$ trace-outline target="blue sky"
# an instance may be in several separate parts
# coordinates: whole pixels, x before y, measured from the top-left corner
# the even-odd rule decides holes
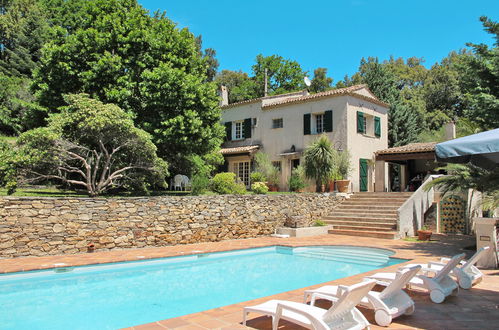
[[[499,20],[499,0],[421,0],[417,1],[395,0],[348,0],[294,1],[256,0],[240,1],[220,0],[212,1],[192,0],[168,1],[152,0],[138,0],[144,7],[152,11],[161,10],[180,27],[188,27],[194,34],[203,36],[203,47],[215,48],[220,65],[219,69],[240,70],[251,73],[251,67],[257,54],[261,53],[266,56],[276,54],[298,61],[304,70],[308,70],[311,76],[315,67],[326,67],[329,75],[337,82],[346,74],[356,73],[361,57],[376,56],[383,60],[392,55],[396,57],[422,57],[426,60],[425,65],[429,67],[447,55],[450,51],[460,49],[468,42],[492,44],[493,40],[483,29],[478,19],[483,14],[495,20]]]

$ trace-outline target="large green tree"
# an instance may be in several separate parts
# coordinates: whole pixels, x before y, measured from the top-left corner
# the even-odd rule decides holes
[[[464,95],[463,110],[465,116],[479,124],[481,128],[485,130],[492,129],[499,127],[499,24],[484,16],[479,19],[483,24],[484,28],[488,33],[492,34],[495,40],[493,47],[483,44],[477,44],[469,43],[468,46],[472,47],[474,56],[468,56],[460,67],[461,77],[460,81],[462,92]]]
[[[391,71],[376,58],[371,57],[366,60],[362,58],[359,72],[363,82],[367,84],[370,90],[379,98],[390,105],[388,114],[389,120],[389,126],[388,137],[390,146],[398,146],[407,144],[416,141],[420,130],[418,122],[419,118],[417,111],[405,104],[400,92],[401,88],[398,84],[396,77]]]
[[[315,93],[322,92],[326,91],[332,88],[331,86],[333,81],[333,79],[329,77],[327,77],[327,68],[318,68],[314,70],[314,76],[311,82],[310,91]]]
[[[219,87],[223,85],[228,88],[228,93],[229,103],[233,103],[242,101],[258,97],[257,90],[257,86],[255,80],[251,78],[245,73],[241,71],[223,70],[217,74],[215,78],[215,81]]]
[[[30,89],[32,72],[38,66],[41,55],[41,48],[48,38],[48,32],[49,26],[45,9],[38,0],[11,0],[1,2],[0,29],[0,134],[9,135],[15,135],[39,123],[43,113],[34,101],[34,97]]]
[[[47,127],[39,128],[25,132],[18,138],[19,154],[24,157],[18,164],[22,178],[29,182],[44,180],[56,180],[75,188],[85,189],[90,196],[100,195],[113,188],[126,187],[130,190],[137,189],[142,191],[147,189],[149,184],[162,185],[167,174],[166,163],[156,156],[157,147],[151,142],[151,136],[146,132],[134,126],[131,116],[117,106],[94,100],[83,94],[65,96],[68,105],[59,113],[51,116]]]
[[[169,159],[175,166],[181,164],[187,156],[195,154],[202,155],[209,154],[220,145],[223,130],[219,122],[220,114],[215,84],[207,83],[208,59],[201,54],[195,36],[186,29],[179,29],[162,12],[151,15],[134,0],[97,0],[78,3],[78,19],[64,21],[65,26],[54,27],[52,40],[45,45],[40,67],[35,71],[35,87],[40,105],[55,113],[64,103],[63,94],[84,92],[104,102],[116,104],[134,116],[136,124],[151,134],[160,156]]]
[[[267,70],[267,77],[268,95],[274,95],[296,91],[304,88],[305,87],[303,79],[306,74],[302,69],[300,65],[297,61],[286,59],[278,55],[264,56],[260,54],[256,56],[255,63],[252,67],[255,81],[257,85],[257,92],[258,96],[264,96],[264,90],[265,70]]]

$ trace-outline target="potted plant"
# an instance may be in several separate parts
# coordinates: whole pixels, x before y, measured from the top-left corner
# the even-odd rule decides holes
[[[270,191],[272,191],[274,192],[279,190],[280,174],[279,168],[272,166],[268,173],[268,174],[267,178]]]
[[[278,191],[278,188],[280,180],[280,171],[277,167],[273,166],[272,162],[267,154],[263,152],[259,152],[255,154],[256,170],[262,174],[266,178],[266,182],[268,187],[270,191]]]
[[[429,241],[431,237],[432,233],[428,226],[424,225],[421,229],[417,231],[418,235],[418,240],[423,241]]]
[[[337,153],[337,159],[336,163],[337,167],[336,170],[337,174],[336,185],[338,191],[343,193],[348,192],[348,188],[351,180],[347,180],[352,169],[350,151],[347,149]]]

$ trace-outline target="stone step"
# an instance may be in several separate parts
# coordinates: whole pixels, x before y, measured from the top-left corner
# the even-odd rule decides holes
[[[355,206],[359,207],[376,206],[383,206],[388,207],[399,208],[403,203],[404,202],[390,201],[373,201],[367,202],[363,200],[345,200],[339,205],[344,206]]]
[[[385,217],[369,218],[353,216],[340,216],[333,215],[329,216],[326,216],[322,218],[327,221],[333,220],[346,221],[357,221],[361,222],[367,220],[365,219],[370,219],[374,221],[387,222],[387,223],[392,222],[396,222],[398,218],[394,217]]]
[[[369,212],[395,212],[398,210],[399,206],[394,206],[374,205],[339,205],[333,210],[350,210],[365,211],[369,210]]]
[[[326,222],[328,225],[332,225],[335,229],[337,225],[338,226],[348,226],[363,227],[361,226],[372,227],[390,229],[396,229],[397,223],[395,222],[376,222],[364,221],[360,222],[354,221],[345,221],[331,220]]]
[[[335,224],[331,230],[342,230],[363,231],[384,232],[395,230],[394,226],[388,227],[390,228],[373,226],[352,225],[337,225]]]
[[[401,192],[403,193],[397,192],[357,192],[352,195],[352,196],[357,197],[375,196],[384,197],[402,197],[407,198],[409,197],[414,193],[410,192]]]
[[[408,199],[404,198],[382,198],[370,197],[362,198],[352,197],[350,198],[345,200],[345,202],[352,201],[368,203],[388,203],[386,202],[395,203],[403,203]]]
[[[363,211],[339,210],[335,210],[334,213],[330,214],[330,216],[349,216],[367,218],[395,218],[397,217],[397,213],[396,211],[392,212],[369,212]]]
[[[395,239],[397,234],[395,231],[390,231],[380,232],[376,231],[356,230],[341,230],[331,229],[330,231],[329,229],[329,234],[343,235],[356,236],[369,237],[378,238],[391,239]]]

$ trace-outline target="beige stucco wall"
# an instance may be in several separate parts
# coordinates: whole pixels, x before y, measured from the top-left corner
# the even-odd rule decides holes
[[[360,191],[359,180],[360,159],[372,159],[375,151],[388,148],[388,109],[372,103],[352,97],[348,97],[349,108],[348,115],[348,127],[347,144],[352,156],[352,165],[353,167],[350,179],[353,187],[353,191]],[[381,118],[381,137],[375,137],[372,129],[368,128],[367,134],[357,133],[357,111],[361,111],[365,114],[373,116],[377,116]],[[385,182],[388,182],[388,171],[386,163],[385,166]],[[372,190],[373,171],[370,171],[370,182],[369,186]]]
[[[250,103],[227,109],[222,112],[222,122],[242,120],[246,118],[258,118],[257,127],[252,128],[252,138],[243,140],[226,142],[224,146],[227,147],[258,144],[262,146],[261,150],[268,154],[272,161],[281,161],[282,172],[281,181],[281,189],[287,189],[287,181],[291,172],[291,158],[285,158],[279,155],[288,151],[294,144],[296,151],[302,151],[319,136],[315,134],[309,135],[303,135],[303,115],[309,113],[322,113],[328,110],[333,110],[333,132],[326,133],[337,149],[350,149],[352,156],[352,162],[353,170],[350,177],[352,181],[354,191],[359,191],[359,158],[371,159],[375,151],[388,148],[387,131],[387,109],[354,97],[346,96],[337,96],[304,102],[286,105],[262,111],[260,102]],[[381,117],[382,137],[378,138],[357,133],[356,110],[362,111],[367,114],[374,115]],[[283,118],[283,128],[272,129],[272,119]],[[229,156],[229,166],[233,161]]]

